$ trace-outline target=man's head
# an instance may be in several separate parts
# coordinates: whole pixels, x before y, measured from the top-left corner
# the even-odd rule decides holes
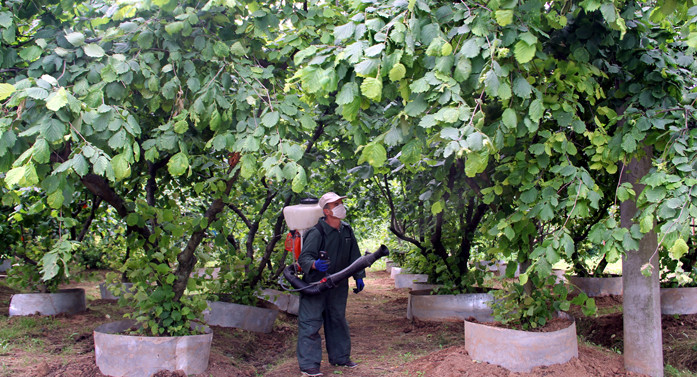
[[[343,200],[347,196],[340,196],[333,192],[328,192],[319,199],[318,204],[323,210],[325,216],[329,216],[334,217],[341,219],[345,218],[345,208],[343,214],[339,213],[334,214],[334,208],[341,205],[343,206]]]

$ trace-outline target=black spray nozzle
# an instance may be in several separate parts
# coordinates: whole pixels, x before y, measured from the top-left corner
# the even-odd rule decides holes
[[[283,271],[283,275],[286,279],[297,291],[301,291],[307,295],[316,295],[328,289],[334,288],[341,281],[348,278],[359,271],[369,267],[378,259],[389,254],[389,250],[385,245],[381,245],[375,253],[367,253],[364,256],[360,257],[349,266],[338,272],[328,276],[320,282],[312,283],[309,284],[303,281],[296,276],[297,269],[292,265],[286,267]]]

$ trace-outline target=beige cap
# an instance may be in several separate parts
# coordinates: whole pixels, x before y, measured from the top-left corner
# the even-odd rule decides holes
[[[327,192],[320,198],[318,204],[320,208],[324,208],[326,204],[335,202],[342,199],[346,198],[346,196],[340,196],[337,194],[333,192]]]

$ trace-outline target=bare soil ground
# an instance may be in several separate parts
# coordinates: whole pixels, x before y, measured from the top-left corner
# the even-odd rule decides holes
[[[599,299],[600,317],[587,318],[575,311],[580,339],[578,357],[563,365],[536,368],[529,373],[512,373],[501,367],[472,360],[464,349],[464,325],[460,322],[447,323],[412,321],[406,319],[407,289],[394,289],[394,281],[384,271],[370,271],[366,280],[366,289],[358,295],[350,294],[348,305],[348,318],[352,335],[352,358],[360,365],[352,370],[328,365],[326,354],[321,368],[325,375],[333,375],[369,377],[426,376],[452,377],[459,376],[505,376],[509,377],[550,376],[578,377],[585,376],[639,376],[625,371],[621,354],[622,342],[621,296]],[[0,283],[0,376],[82,377],[102,376],[95,363],[92,331],[97,325],[119,319],[127,311],[114,303],[98,299],[97,280],[70,286],[86,288],[89,306],[86,312],[69,316],[40,317],[36,316],[7,318],[12,290]],[[196,377],[266,376],[271,377],[301,376],[295,358],[295,345],[297,330],[295,317],[281,312],[270,334],[258,334],[236,329],[213,327],[214,335],[208,371]],[[666,362],[681,369],[690,368],[697,372],[697,316],[663,316],[664,351]],[[157,377],[184,376],[176,372],[160,372]]]

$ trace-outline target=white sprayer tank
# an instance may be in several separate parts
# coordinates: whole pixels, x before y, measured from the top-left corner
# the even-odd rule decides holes
[[[322,208],[319,207],[317,199],[302,199],[301,204],[284,207],[283,212],[285,220],[289,229],[292,230],[297,230],[302,231],[310,228],[316,224],[319,219],[323,216]]]

